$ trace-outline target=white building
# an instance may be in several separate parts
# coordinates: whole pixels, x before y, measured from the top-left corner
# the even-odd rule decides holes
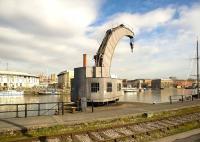
[[[0,71],[0,88],[5,88],[12,89],[20,87],[31,88],[31,87],[39,85],[39,77],[31,74],[21,72],[5,71]]]

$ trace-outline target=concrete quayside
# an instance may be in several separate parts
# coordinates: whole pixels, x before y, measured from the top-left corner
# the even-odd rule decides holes
[[[76,139],[75,142],[80,138],[81,140],[86,139],[90,139],[87,136],[90,131],[97,135],[99,134],[94,132],[100,132],[104,139],[108,142],[108,136],[105,136],[103,132],[105,130],[111,133],[109,135],[119,135],[119,137],[111,137],[114,138],[119,138],[126,137],[125,135],[117,132],[112,128],[121,128],[119,129],[132,133],[130,132],[136,133],[127,128],[127,126],[132,126],[137,127],[137,132],[139,132],[139,127],[144,125],[145,127],[148,120],[148,123],[156,125],[158,121],[159,130],[166,123],[159,124],[160,119],[164,120],[166,118],[167,123],[175,123],[175,120],[177,120],[177,125],[182,127],[182,124],[186,124],[186,122],[195,122],[195,129],[198,125],[198,120],[196,116],[198,112],[199,102],[200,101],[196,100],[195,101],[171,104],[167,103],[159,104],[131,103],[120,103],[112,106],[100,107],[94,109],[96,110],[92,113],[90,109],[83,113],[74,113],[76,114],[66,113],[65,115],[32,117],[24,118],[19,118],[1,119],[0,123],[1,135],[1,140],[6,141],[15,141],[17,140],[21,141],[23,140],[27,141],[31,140],[44,141],[44,138],[49,139],[54,139],[54,141],[69,141],[67,140],[62,140],[60,137],[67,135],[72,139]],[[153,117],[147,118],[143,118],[142,114],[147,112],[154,114]],[[179,115],[183,116],[187,116],[183,121],[181,116]],[[82,133],[74,137],[76,133],[80,132]],[[187,119],[193,117],[194,112],[194,119]],[[150,129],[144,133],[149,133]],[[95,141],[92,137],[90,141]],[[132,118],[128,124],[129,118]],[[162,114],[157,117],[159,113]],[[134,122],[131,125],[131,121]],[[176,128],[176,124],[175,126],[172,128]],[[143,121],[138,121],[140,119]],[[153,123],[155,119],[155,124]],[[93,124],[97,123],[97,125]],[[84,125],[84,129],[82,128]],[[185,123],[178,123],[183,122]],[[70,130],[71,132],[67,131]],[[117,123],[111,123],[116,122]]]

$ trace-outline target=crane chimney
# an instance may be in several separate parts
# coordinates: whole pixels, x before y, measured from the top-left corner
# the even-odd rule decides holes
[[[83,54],[83,67],[86,67],[87,65],[87,54]]]

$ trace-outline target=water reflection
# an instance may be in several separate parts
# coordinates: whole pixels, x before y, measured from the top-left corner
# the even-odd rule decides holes
[[[158,103],[169,102],[169,96],[176,95],[185,95],[194,93],[193,90],[190,90],[170,88],[171,89],[155,90],[147,90],[143,92],[137,93],[138,92],[132,93],[125,93],[120,99],[121,102],[137,102],[154,103]],[[31,103],[60,102],[58,101],[70,102],[70,94],[66,94],[68,95],[47,95],[35,96],[31,95],[13,96],[0,96],[0,112],[3,111],[16,111],[16,105],[8,106],[1,106],[1,104],[18,104]],[[55,110],[59,108],[58,107],[57,103],[53,104],[44,104],[40,105],[41,109],[47,109],[51,108],[56,109],[50,111],[46,110],[40,112],[42,116],[43,115],[50,115],[55,113]],[[0,113],[0,118],[16,117],[16,112],[11,112],[13,113]],[[36,110],[38,109],[38,105],[36,104],[34,105],[28,105],[28,110]],[[33,116],[38,115],[38,111],[29,111],[27,116]],[[20,110],[24,110],[24,105],[19,105],[18,109]],[[24,111],[20,112],[19,113],[19,117],[24,117]]]
[[[23,95],[21,96],[0,96],[0,104],[13,104],[34,103],[50,102],[56,102],[61,101],[70,102],[70,95],[42,95],[38,96],[30,95]]]
[[[192,94],[193,92],[193,90],[189,89],[183,89],[169,88],[165,88],[167,89],[159,90],[147,90],[143,92],[135,92],[133,93],[129,92],[124,94],[120,99],[120,101],[133,102],[142,102],[151,103],[155,102],[156,103],[169,102],[169,96],[174,95],[183,95]],[[0,96],[0,104],[10,104],[29,103],[33,103],[52,102],[57,102],[59,101],[70,102],[70,94],[66,94],[68,95],[46,95],[34,96],[30,95],[26,96],[27,95],[17,96]]]
[[[189,89],[183,89],[169,88],[165,88],[167,89],[157,90],[147,90],[143,92],[137,92],[139,93],[134,92],[134,93],[129,92],[124,94],[125,95],[120,98],[121,103],[122,102],[137,102],[154,103],[158,103],[169,102],[169,96],[178,95],[188,95],[193,93],[193,90]]]
[[[1,105],[2,104],[15,104],[34,103],[38,103],[55,102],[59,102],[63,101],[66,102],[70,102],[70,95],[46,95],[40,96],[22,95],[20,96],[0,96],[0,108],[0,112],[11,111],[16,111],[18,108],[19,113],[17,114],[15,113],[17,112],[1,113],[0,114],[0,118],[6,118],[15,117],[18,115],[20,117],[24,117],[25,115],[25,111],[24,113],[25,107],[25,105]],[[40,106],[37,105],[39,104],[28,104],[27,107],[28,112],[27,116],[34,116],[38,115],[38,106],[41,110],[40,112],[39,111],[40,115],[50,115],[55,114],[55,111],[58,110],[58,105],[57,103],[54,103],[50,104],[41,104]],[[41,109],[46,109],[44,110]],[[48,110],[51,109],[53,110]]]

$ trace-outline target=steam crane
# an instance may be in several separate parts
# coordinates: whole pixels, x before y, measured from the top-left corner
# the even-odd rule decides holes
[[[94,102],[101,103],[120,100],[119,99],[119,97],[124,94],[123,93],[121,89],[122,85],[122,80],[120,79],[115,78],[111,78],[110,71],[112,59],[116,47],[120,39],[125,36],[129,38],[130,40],[130,44],[131,50],[133,53],[134,41],[134,32],[123,24],[120,25],[114,28],[107,30],[102,42],[95,56],[94,57],[95,61],[95,65],[94,67],[90,67],[86,65],[86,54],[84,54],[83,63],[83,67],[75,68],[74,71],[74,78],[72,86],[72,101],[76,101],[79,98],[86,98],[86,99]]]
[[[133,53],[134,38],[134,34],[130,29],[126,27],[122,24],[114,28],[107,30],[107,31],[99,48],[95,56],[94,55],[95,63],[96,67],[106,67],[110,73],[110,70],[111,64],[113,53],[114,55],[114,51],[119,40],[124,36],[126,36],[130,38],[130,42],[131,50]]]

